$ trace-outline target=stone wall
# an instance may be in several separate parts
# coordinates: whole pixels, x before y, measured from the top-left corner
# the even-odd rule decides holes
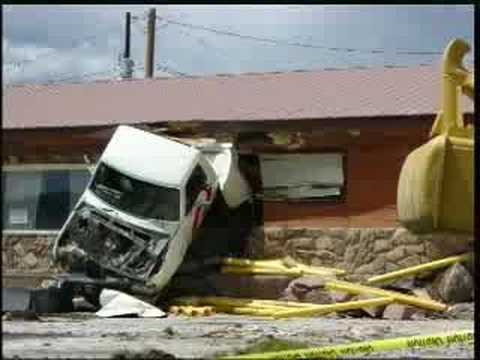
[[[403,228],[335,228],[323,229],[257,228],[248,242],[248,256],[252,258],[269,258],[290,256],[307,264],[342,268],[352,275],[353,280],[427,262],[437,259],[473,250],[473,235],[441,233],[436,234],[416,235]],[[2,242],[2,272],[32,273],[55,272],[48,264],[48,247],[57,232],[29,233],[4,232]]]
[[[359,280],[365,277],[374,275],[424,263],[445,257],[459,254],[473,250],[473,235],[465,234],[443,233],[416,235],[403,228],[340,228],[318,229],[267,228],[263,230],[257,229],[249,240],[249,256],[256,258],[270,258],[290,256],[309,265],[330,266],[345,269],[351,276],[352,280]]]
[[[48,263],[48,248],[58,232],[15,232],[4,231],[2,234],[2,273],[39,273],[54,272]]]

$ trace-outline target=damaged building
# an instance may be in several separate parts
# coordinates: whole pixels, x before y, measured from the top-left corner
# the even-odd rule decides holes
[[[465,251],[471,236],[458,234],[415,235],[400,227],[395,206],[399,173],[406,155],[426,141],[437,112],[440,96],[440,69],[436,66],[255,74],[118,81],[101,81],[85,84],[29,85],[6,88],[3,96],[2,255],[4,273],[47,273],[53,271],[47,257],[49,245],[58,233],[84,189],[90,177],[90,172],[118,125],[129,125],[187,143],[209,142],[232,143],[238,155],[238,166],[252,190],[252,208],[229,221],[213,221],[211,225],[218,230],[212,243],[233,244],[227,249],[253,257],[276,257],[289,255],[309,264],[338,266],[353,274],[368,275],[397,269]],[[466,108],[467,121],[473,121],[473,111],[470,103]],[[235,236],[222,230],[231,227],[239,229]]]

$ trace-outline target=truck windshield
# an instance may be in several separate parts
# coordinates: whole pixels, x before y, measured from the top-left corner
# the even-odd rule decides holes
[[[96,173],[91,186],[91,190],[100,198],[118,209],[139,217],[165,220],[170,221],[179,221],[180,193],[178,189],[163,187],[154,185],[129,177],[102,163],[101,163]]]

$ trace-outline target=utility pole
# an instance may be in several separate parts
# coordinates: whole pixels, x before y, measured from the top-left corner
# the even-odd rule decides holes
[[[152,78],[153,76],[154,53],[155,33],[156,12],[156,8],[151,8],[148,13],[147,34],[146,54],[145,63],[145,78]]]
[[[125,36],[125,43],[124,58],[130,58],[130,39],[131,33],[130,29],[131,25],[131,13],[129,12],[126,13]]]
[[[133,76],[134,61],[130,57],[130,51],[131,29],[131,13],[127,11],[125,21],[125,46],[124,50],[123,55],[121,55],[119,59],[120,69],[120,79],[131,79]]]

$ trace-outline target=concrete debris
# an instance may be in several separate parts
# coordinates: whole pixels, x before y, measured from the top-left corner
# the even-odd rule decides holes
[[[384,319],[395,320],[407,320],[411,319],[413,315],[417,312],[417,309],[414,307],[401,304],[393,303],[395,304],[391,304],[387,305],[383,313],[383,317]]]
[[[309,303],[320,304],[331,304],[334,302],[328,291],[327,291],[323,289],[313,289],[308,292],[305,295],[301,300]]]
[[[474,286],[474,282],[473,278],[468,271],[463,265],[457,263],[441,274],[438,275],[433,284],[435,289],[442,300],[448,303],[457,303],[472,301],[472,293]]]
[[[381,317],[385,309],[385,306],[371,306],[369,307],[363,307],[361,310],[368,315],[373,318],[377,318]],[[372,296],[363,294],[362,295],[358,295],[352,298],[351,301],[355,301],[366,300],[371,299],[376,297]]]
[[[474,314],[475,308],[474,310],[475,305],[473,301],[468,303],[460,303],[453,305],[448,309],[447,313],[448,317],[455,319],[462,320],[474,320]]]
[[[325,286],[326,281],[324,278],[315,276],[306,276],[294,280],[291,283],[292,286],[298,288],[302,288],[310,290],[322,288]]]
[[[97,316],[102,317],[136,316],[141,317],[166,317],[166,313],[150,304],[149,304],[134,297],[116,290],[104,289],[100,295],[100,303],[103,307],[95,313]]]
[[[430,295],[427,289],[423,288],[414,288],[413,287],[412,292],[415,296],[429,300],[433,300]]]
[[[350,293],[333,291],[330,291],[330,295],[332,298],[334,303],[335,302],[341,302],[350,301],[355,295]]]
[[[416,286],[416,284],[415,279],[400,279],[390,284],[389,287],[398,291],[403,292],[407,292],[413,290]]]
[[[290,282],[287,287],[283,293],[283,298],[292,300],[297,301],[301,301],[318,304],[329,304],[334,302],[334,301],[330,293],[324,289],[325,279],[321,277],[309,276],[298,278]]]
[[[395,302],[419,307],[430,310],[443,312],[447,309],[447,305],[439,302],[426,300],[418,297],[404,294],[398,292],[385,290],[377,287],[371,287],[343,281],[329,281],[325,286],[329,289],[339,291],[347,291],[354,294],[365,294],[392,298]]]

